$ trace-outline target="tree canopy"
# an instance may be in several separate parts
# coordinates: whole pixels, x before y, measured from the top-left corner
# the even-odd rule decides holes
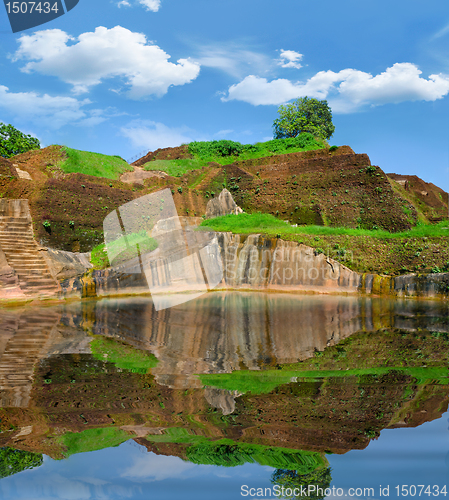
[[[17,473],[27,469],[38,467],[43,464],[43,458],[42,454],[38,454],[26,451],[6,447],[2,447],[0,450],[0,479]]]
[[[279,118],[275,119],[273,124],[274,136],[277,139],[295,137],[304,132],[307,132],[326,140],[330,138],[334,132],[335,128],[332,122],[332,112],[326,100],[321,101],[315,98],[303,97],[287,105],[282,105],[278,108]]]
[[[15,128],[14,126],[0,122],[0,156],[7,158],[29,151],[29,150],[40,149],[40,143],[38,139],[30,135],[26,135]]]

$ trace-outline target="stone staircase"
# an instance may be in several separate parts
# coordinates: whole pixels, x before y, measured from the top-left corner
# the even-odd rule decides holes
[[[26,296],[53,296],[60,291],[60,285],[52,276],[44,258],[39,251],[39,247],[34,238],[30,213],[27,200],[0,200],[0,248],[3,252],[9,265],[14,269],[18,278],[20,287]]]

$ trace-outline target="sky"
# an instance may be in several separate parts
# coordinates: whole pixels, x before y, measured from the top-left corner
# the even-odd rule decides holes
[[[0,120],[40,139],[42,145],[59,144],[79,149],[121,156],[129,161],[160,147],[175,146],[195,140],[229,139],[249,143],[272,139],[272,127],[279,106],[304,96],[327,100],[332,110],[335,133],[328,143],[351,146],[355,152],[368,154],[372,163],[389,172],[416,175],[449,191],[449,4],[442,0],[407,0],[364,2],[352,0],[309,2],[298,0],[229,0],[222,2],[207,0],[80,0],[77,6],[62,16],[38,27],[12,34],[5,8],[0,5]]]

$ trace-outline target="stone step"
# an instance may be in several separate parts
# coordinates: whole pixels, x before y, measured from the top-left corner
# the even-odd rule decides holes
[[[10,261],[10,265],[14,265],[13,266],[17,273],[19,273],[19,270],[26,271],[38,270],[40,271],[42,270],[47,271],[48,269],[45,263],[37,261],[37,262],[32,261],[28,261],[18,262],[14,263],[14,261]]]

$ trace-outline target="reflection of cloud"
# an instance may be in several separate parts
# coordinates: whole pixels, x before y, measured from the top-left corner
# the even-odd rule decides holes
[[[179,479],[186,478],[186,472],[196,467],[211,467],[209,466],[198,466],[189,462],[184,462],[181,458],[170,456],[159,456],[149,452],[148,454],[137,458],[132,466],[124,470],[120,477],[139,479],[146,482],[159,481],[161,480],[178,478]]]
[[[38,477],[33,480],[32,485],[33,496],[36,498],[55,498],[63,500],[89,500],[93,498],[89,486],[81,481],[69,479],[59,474],[50,474],[42,477]]]

